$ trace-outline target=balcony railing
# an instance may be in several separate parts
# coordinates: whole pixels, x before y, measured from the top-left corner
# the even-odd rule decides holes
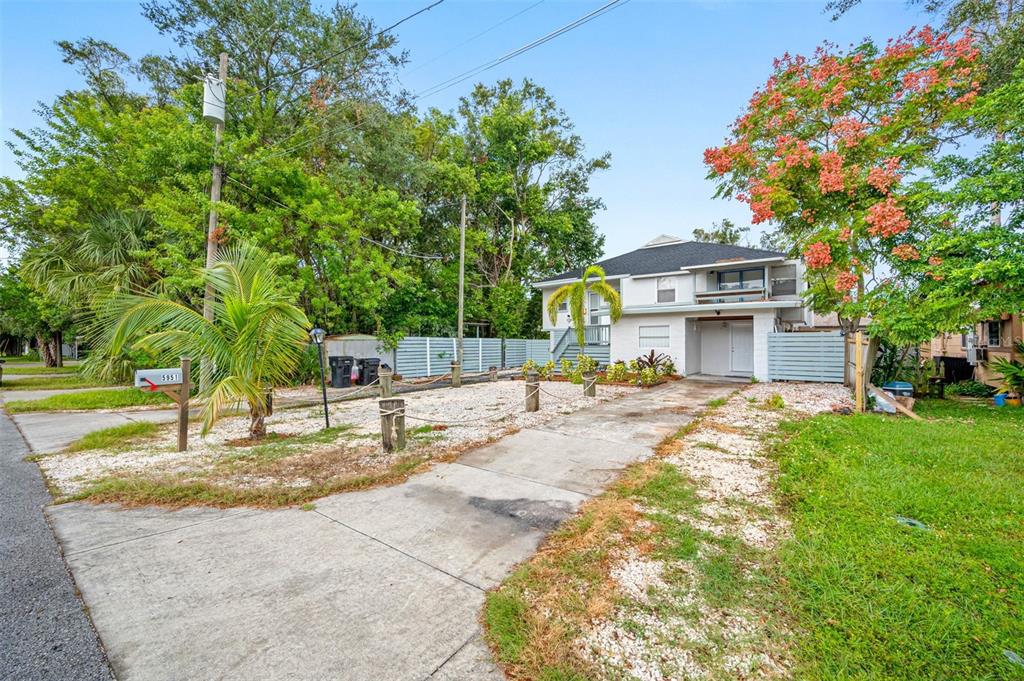
[[[766,289],[762,287],[746,288],[723,289],[695,292],[695,298],[697,303],[721,303],[757,301],[767,299]]]
[[[610,344],[610,325],[589,325],[584,328],[585,343],[588,345],[606,345]]]

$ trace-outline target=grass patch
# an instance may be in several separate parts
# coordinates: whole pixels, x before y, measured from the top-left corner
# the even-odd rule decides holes
[[[155,505],[173,508],[200,505],[224,508],[241,506],[262,507],[304,506],[317,499],[333,494],[402,482],[429,460],[429,456],[411,456],[398,461],[383,471],[301,487],[273,485],[244,488],[218,484],[214,482],[171,476],[156,478],[138,478],[110,477],[91,484],[78,493],[58,498],[56,503],[86,500],[97,503],[115,502],[127,506]]]
[[[823,415],[788,427],[790,437],[777,450],[781,473],[780,488],[791,515],[793,538],[780,549],[777,584],[798,633],[792,652],[797,661],[796,675],[803,678],[924,679],[943,678],[1024,679],[1024,670],[1011,662],[1003,651],[1024,655],[1024,465],[1020,436],[1024,421],[1024,410],[925,399],[915,405],[924,422],[872,415],[849,416]],[[896,515],[919,520],[932,530],[917,529],[896,522]]]
[[[37,400],[19,400],[6,402],[5,407],[8,413],[38,412],[80,410],[109,409],[155,405],[168,406],[175,404],[167,395],[159,392],[146,392],[133,388],[96,390],[60,394]]]
[[[48,390],[67,389],[100,387],[108,384],[85,378],[77,375],[69,376],[59,376],[44,376],[23,378],[9,381],[4,380],[2,390],[5,391]]]
[[[76,374],[80,369],[79,365],[60,367],[39,367],[17,366],[3,365],[3,373],[6,377],[7,375],[62,374]]]
[[[92,450],[121,448],[152,436],[160,429],[160,425],[149,422],[133,422],[125,424],[92,432],[68,446],[64,451],[71,453]]]

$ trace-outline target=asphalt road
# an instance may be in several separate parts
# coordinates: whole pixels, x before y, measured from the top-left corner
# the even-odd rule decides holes
[[[63,680],[110,681],[112,675],[98,638],[86,614],[52,531],[41,510],[50,500],[36,465],[23,459],[30,451],[6,413],[0,412],[0,590],[0,679],[7,681],[30,679],[34,681]]]

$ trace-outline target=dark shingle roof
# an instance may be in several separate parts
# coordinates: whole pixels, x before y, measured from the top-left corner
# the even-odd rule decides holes
[[[723,244],[688,241],[678,243],[642,248],[595,263],[604,269],[606,276],[651,274],[676,271],[682,268],[738,259],[750,260],[777,257],[784,257],[784,253],[773,251]],[[583,270],[577,269],[539,280],[538,283],[579,278]]]

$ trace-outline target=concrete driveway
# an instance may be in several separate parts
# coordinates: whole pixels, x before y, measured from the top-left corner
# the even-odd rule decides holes
[[[703,403],[731,392],[735,385],[679,381],[555,419],[536,429],[527,429],[393,487],[333,496],[317,501],[315,510],[188,509],[175,512],[73,504],[51,507],[48,513],[119,680],[198,679],[501,679],[482,640],[478,619],[485,591],[499,583],[515,564],[529,557],[546,534],[590,496],[599,493],[629,463],[647,457],[659,441],[690,421]]]

